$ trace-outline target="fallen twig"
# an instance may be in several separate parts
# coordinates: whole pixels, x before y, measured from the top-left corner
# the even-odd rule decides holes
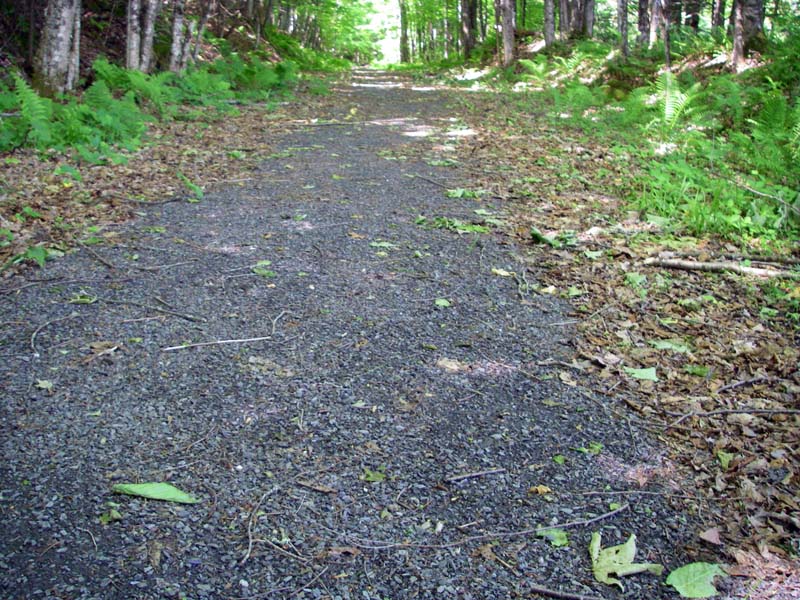
[[[95,552],[97,552],[98,548],[98,546],[95,538],[90,530],[81,528],[77,528],[78,531],[80,531],[84,532],[88,534],[94,546]]]
[[[70,313],[70,315],[49,321],[44,323],[35,329],[31,336],[30,341],[30,346],[34,354],[38,355],[38,351],[35,344],[36,336],[46,327],[52,324],[74,318],[80,315],[76,312]]]
[[[168,264],[164,265],[150,266],[144,266],[134,265],[135,269],[148,272],[157,271],[183,265],[190,264],[198,259],[193,259],[191,260]]]
[[[271,494],[271,491],[263,493],[260,498],[252,510],[248,520],[247,530],[248,540],[248,547],[244,555],[239,564],[242,565],[248,560],[252,552],[254,543],[253,532],[253,528],[254,522],[257,516],[257,513],[261,505],[267,496]]]
[[[99,262],[108,268],[112,270],[116,270],[117,268],[115,265],[102,257],[95,251],[87,245],[79,241],[76,241],[77,245],[88,252],[89,254]]]
[[[130,300],[117,300],[100,297],[97,300],[113,304],[137,306],[138,307],[171,315],[191,321],[196,322],[206,322],[205,318],[200,317],[193,315],[142,303]]]
[[[444,481],[451,483],[473,478],[481,477],[487,475],[506,472],[506,468],[496,468],[480,471],[467,473],[453,476],[445,478]]]
[[[218,340],[206,342],[202,342],[168,347],[161,349],[165,352],[185,349],[197,347],[220,345],[239,343],[245,343],[263,341],[272,340],[271,334],[270,336],[236,339],[222,340]]]
[[[368,540],[364,542],[352,539],[348,541],[353,545],[365,549],[382,550],[398,548],[445,549],[460,546],[472,542],[493,539],[506,539],[535,534],[554,529],[565,529],[588,525],[611,517],[629,508],[630,504],[626,503],[616,509],[589,519],[578,520],[556,525],[532,528],[518,531],[504,532],[492,532],[484,534],[465,537],[459,540],[442,544],[427,544],[408,542],[381,542]]]
[[[726,262],[711,262],[695,261],[675,259],[666,259],[651,257],[643,261],[644,265],[692,271],[692,270],[708,272],[732,272],[744,275],[750,275],[764,277],[776,277],[794,279],[800,279],[800,273],[788,271],[782,271],[752,267]]]
[[[603,600],[597,596],[590,596],[577,593],[555,590],[534,584],[528,584],[529,591],[544,596],[555,598],[562,600]]]
[[[692,412],[681,415],[678,419],[667,425],[665,429],[673,428],[681,423],[685,420],[692,417],[704,417],[728,414],[765,414],[769,415],[788,414],[800,414],[800,409],[765,409],[746,408],[742,409],[722,409],[704,412]],[[676,413],[668,413],[673,415]]]
[[[717,394],[727,391],[740,387],[748,385],[754,385],[758,383],[765,382],[769,382],[777,380],[777,378],[768,376],[758,376],[750,379],[734,382],[723,386],[717,390]]]
[[[424,176],[417,173],[415,173],[414,176],[420,179],[421,179],[438,186],[444,189],[449,189],[448,186],[430,178]]]

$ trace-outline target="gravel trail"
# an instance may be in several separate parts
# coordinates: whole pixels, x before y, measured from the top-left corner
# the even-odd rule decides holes
[[[133,599],[137,598],[464,599],[535,597],[535,586],[606,598],[675,598],[654,574],[624,577],[625,592],[593,581],[587,547],[593,530],[610,546],[637,534],[638,560],[678,567],[695,532],[692,517],[668,502],[670,469],[660,448],[615,399],[592,394],[580,373],[564,365],[572,354],[569,306],[529,290],[536,274],[526,273],[517,249],[496,231],[459,233],[457,223],[492,227],[485,217],[502,218],[502,208],[487,200],[446,197],[445,188],[467,187],[469,173],[445,165],[465,127],[453,118],[445,91],[415,90],[407,81],[376,73],[356,73],[323,120],[281,136],[281,151],[250,181],[208,194],[199,204],[177,202],[142,208],[140,217],[119,230],[113,244],[87,247],[6,282],[0,301],[1,445],[4,459],[0,468],[0,596],[7,598]],[[114,483],[167,481],[201,500],[190,506],[112,494]],[[569,546],[556,548],[530,529],[594,519],[621,505],[624,510],[591,523],[568,528]],[[402,160],[409,144],[421,148],[430,161]]]

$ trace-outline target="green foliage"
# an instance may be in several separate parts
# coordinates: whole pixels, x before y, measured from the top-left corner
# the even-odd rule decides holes
[[[700,95],[700,84],[696,83],[687,90],[683,90],[673,74],[669,71],[663,73],[657,78],[652,87],[657,100],[657,104],[659,108],[659,115],[649,124],[656,127],[664,136],[669,137],[682,124],[691,118],[693,110]]]
[[[40,97],[20,75],[14,73],[15,90],[18,104],[21,112],[23,128],[26,132],[25,137],[26,141],[37,148],[48,147],[53,141],[53,129],[50,122],[52,117],[53,109],[52,102],[48,99]]]

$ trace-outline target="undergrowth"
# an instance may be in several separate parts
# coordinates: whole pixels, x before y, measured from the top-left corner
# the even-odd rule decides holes
[[[778,56],[743,76],[717,74],[698,81],[692,71],[659,73],[642,65],[657,65],[657,52],[650,60],[646,51],[626,63],[618,59],[605,60],[612,48],[595,42],[576,44],[569,56],[551,57],[541,55],[520,62],[522,73],[515,76],[532,92],[530,104],[546,105],[552,122],[577,128],[616,146],[624,146],[637,163],[640,173],[634,186],[628,186],[630,202],[644,215],[651,215],[672,229],[695,235],[714,234],[732,240],[746,240],[758,237],[767,240],[797,239],[800,229],[800,72],[795,63],[800,57],[800,27],[791,25]],[[709,37],[678,45],[679,50],[713,54],[714,40]],[[640,78],[649,71],[649,82]]]
[[[72,152],[78,160],[94,164],[125,162],[121,150],[131,151],[140,146],[148,121],[218,117],[235,110],[233,103],[264,101],[291,89],[297,78],[296,66],[288,61],[274,65],[230,52],[210,65],[191,68],[179,75],[169,72],[150,75],[138,71],[125,69],[100,58],[93,63],[94,81],[81,95],[62,96],[53,100],[38,95],[21,75],[13,74],[9,83],[0,83],[0,109],[7,116],[0,120],[0,152],[8,152],[21,147],[31,147],[41,151]],[[191,108],[199,106],[208,109],[201,113]]]

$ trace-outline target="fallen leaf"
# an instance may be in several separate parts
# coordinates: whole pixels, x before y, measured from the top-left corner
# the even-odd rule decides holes
[[[563,547],[569,545],[569,540],[566,531],[557,528],[555,529],[550,529],[537,533],[537,536],[545,538],[554,547]]]
[[[667,584],[675,588],[682,597],[689,598],[708,598],[714,596],[718,593],[712,582],[716,576],[726,576],[725,572],[716,564],[701,562],[694,562],[672,571],[666,580]]]
[[[659,380],[656,374],[656,368],[652,367],[639,369],[624,367],[624,370],[627,374],[636,379],[657,382]]]
[[[132,484],[117,484],[112,487],[112,491],[117,493],[171,502],[191,504],[200,502],[197,499],[168,483],[160,482],[150,482],[152,483]]]
[[[636,553],[636,537],[633,533],[624,544],[601,549],[601,532],[593,532],[589,547],[589,551],[592,563],[594,577],[597,581],[611,585],[617,585],[624,590],[620,580],[609,576],[613,574],[623,576],[647,572],[660,576],[664,566],[652,563],[632,563]]]
[[[715,545],[721,545],[720,534],[718,527],[712,527],[700,533],[699,536],[703,540]]]
[[[445,357],[441,357],[443,358],[438,359],[436,363],[437,367],[451,373],[463,372],[469,370],[470,365],[454,359],[450,359]]]
[[[528,493],[533,494],[543,495],[551,493],[552,489],[545,485],[540,484],[529,488]]]

